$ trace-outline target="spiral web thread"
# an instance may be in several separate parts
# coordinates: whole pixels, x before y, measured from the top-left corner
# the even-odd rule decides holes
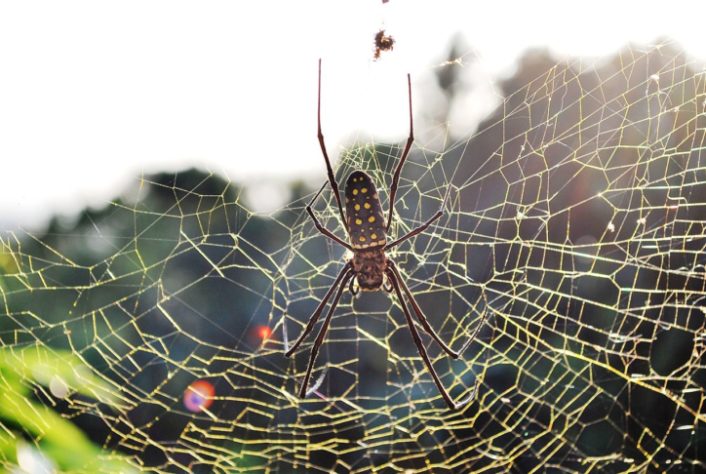
[[[451,360],[424,334],[424,341],[444,384],[457,401],[476,393],[473,401],[458,413],[447,409],[416,351],[395,297],[384,292],[342,296],[315,367],[307,400],[296,397],[317,328],[291,361],[282,354],[296,338],[347,259],[344,250],[316,232],[303,209],[312,194],[297,187],[291,203],[269,217],[251,214],[238,187],[208,173],[193,181],[179,176],[144,177],[129,195],[84,218],[71,232],[56,227],[47,236],[9,235],[2,236],[2,346],[12,348],[36,345],[72,352],[101,374],[119,400],[115,406],[69,394],[62,414],[98,434],[105,449],[129,454],[136,465],[159,471],[237,471],[366,472],[374,467],[396,471],[587,471],[702,470],[705,449],[704,366],[706,169],[704,151],[706,93],[703,70],[668,43],[646,49],[630,48],[596,66],[574,61],[556,64],[541,54],[528,55],[519,69],[534,71],[530,82],[513,78],[502,84],[506,99],[469,139],[447,141],[442,154],[416,146],[402,175],[393,234],[398,236],[424,222],[443,204],[445,215],[428,231],[390,253],[435,329],[456,350],[479,328],[478,336],[458,360]],[[384,205],[399,146],[367,145],[345,152],[335,171],[340,183],[354,168],[368,171],[378,185]],[[195,414],[181,402],[186,387],[197,378],[214,384],[214,403]],[[315,209],[327,228],[345,237],[328,189]],[[273,333],[259,338],[263,326]]]

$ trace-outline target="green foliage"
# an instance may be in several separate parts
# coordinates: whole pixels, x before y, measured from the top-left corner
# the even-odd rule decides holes
[[[62,397],[69,394],[88,397],[110,405],[117,403],[107,383],[98,379],[82,361],[70,353],[56,351],[36,345],[19,349],[9,348],[0,348],[0,465],[6,469],[13,465],[21,465],[27,462],[27,452],[33,458],[34,466],[51,464],[63,471],[76,472],[132,472],[136,471],[125,460],[113,454],[107,454],[94,444],[72,423],[50,408],[32,399],[33,391],[39,387],[48,388],[54,396]]]

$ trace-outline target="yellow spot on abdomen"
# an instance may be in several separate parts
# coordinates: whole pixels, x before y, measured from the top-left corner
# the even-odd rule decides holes
[[[372,240],[376,240],[377,238],[377,236],[374,232],[372,235],[371,233],[371,238]]]
[[[364,194],[368,192],[368,189],[364,187],[359,191]]]
[[[357,195],[359,191],[357,190],[359,189],[353,189],[352,192],[353,195]]]
[[[360,204],[355,203],[357,204],[354,205],[354,209],[357,211],[361,210],[360,209]]]
[[[360,225],[362,224],[362,220],[360,219],[356,219],[355,221],[356,225]]]
[[[371,216],[368,218],[368,222],[370,223],[374,223],[376,220],[377,219],[373,216]]]
[[[364,242],[366,241],[366,237],[361,235],[360,237],[359,235],[359,240],[360,242]]]
[[[371,204],[369,202],[365,202],[364,204],[364,208],[366,209],[370,209],[371,208]],[[358,210],[359,209],[359,205],[355,205],[358,206],[358,209],[355,210]]]

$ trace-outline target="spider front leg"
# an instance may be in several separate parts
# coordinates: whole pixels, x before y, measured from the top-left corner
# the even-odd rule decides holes
[[[321,125],[321,59],[319,59],[318,68],[318,91],[317,114],[317,136],[327,169],[328,179],[333,191],[337,204],[342,222],[345,225],[346,220],[344,215],[338,187],[332,168],[325,144],[324,138]]]
[[[388,219],[386,227],[386,232],[389,233],[394,212],[395,198],[399,183],[401,172],[404,164],[408,157],[412,145],[414,141],[413,126],[412,104],[411,81],[410,74],[407,75],[408,85],[409,120],[409,135],[405,147],[395,171],[392,184],[390,190],[389,200],[388,204],[389,208]]]

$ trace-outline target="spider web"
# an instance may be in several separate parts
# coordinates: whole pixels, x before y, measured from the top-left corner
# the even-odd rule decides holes
[[[416,145],[402,174],[393,233],[399,236],[425,221],[442,205],[446,213],[433,227],[390,253],[435,329],[456,350],[479,331],[459,360],[449,359],[426,334],[423,339],[442,381],[456,400],[476,396],[462,411],[448,411],[412,342],[404,318],[393,298],[384,292],[343,296],[315,366],[308,399],[296,398],[314,335],[291,360],[283,356],[339,272],[346,257],[345,250],[318,234],[303,210],[313,191],[302,184],[294,185],[291,203],[268,217],[250,212],[241,188],[214,175],[195,172],[143,176],[137,187],[101,210],[86,211],[74,226],[55,221],[45,235],[7,235],[2,238],[2,321],[0,341],[9,348],[37,345],[73,352],[110,383],[119,402],[112,407],[73,394],[59,408],[107,449],[129,454],[136,465],[156,471],[369,472],[373,467],[391,472],[616,471],[696,471],[704,469],[704,314],[706,183],[704,140],[706,94],[703,71],[671,45],[664,44],[648,49],[629,48],[596,66],[572,60],[558,64],[542,52],[526,55],[516,75],[502,83],[503,102],[469,139],[447,140],[442,153]],[[370,143],[347,151],[335,168],[340,183],[354,168],[368,171],[378,185],[384,203],[400,146]],[[182,403],[186,388],[197,379],[214,386],[214,403],[193,412]],[[345,237],[329,190],[315,207],[322,222],[340,236]]]

